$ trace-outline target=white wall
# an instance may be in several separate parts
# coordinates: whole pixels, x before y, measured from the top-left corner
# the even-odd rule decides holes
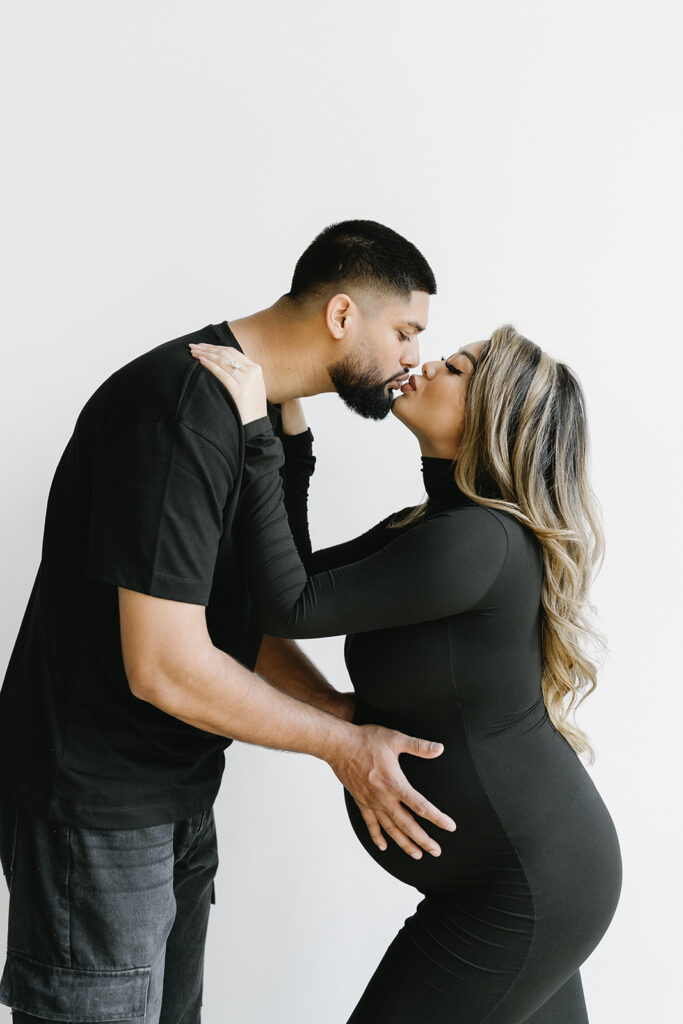
[[[440,285],[421,350],[425,359],[483,337],[507,320],[577,371],[587,392],[594,454],[594,483],[604,509],[609,552],[594,594],[612,653],[578,719],[599,749],[592,775],[618,827],[624,860],[623,896],[610,930],[582,970],[592,1024],[670,1021],[679,1002],[673,895],[681,830],[671,790],[679,731],[680,533],[680,309],[681,165],[678,5],[673,2],[450,0],[346,0],[346,4],[153,0],[5,0],[2,34],[2,264],[1,549],[3,574],[0,657],[4,671],[37,566],[45,504],[52,473],[84,400],[114,369],[147,348],[206,324],[261,309],[287,289],[296,257],[325,224],[347,217],[369,217],[387,223],[415,242],[432,262]],[[346,821],[341,789],[327,766],[310,758],[234,745],[218,805],[221,862],[207,952],[205,1022],[343,1022],[417,895],[377,869],[360,847]],[[355,535],[392,510],[422,498],[418,449],[394,419],[378,424],[356,418],[332,395],[306,403],[320,458],[312,494],[312,531],[317,546]],[[302,645],[338,686],[347,688],[339,638]]]

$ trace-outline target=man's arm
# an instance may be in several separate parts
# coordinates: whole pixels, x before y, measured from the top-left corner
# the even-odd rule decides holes
[[[207,628],[204,606],[164,599],[118,587],[123,661],[132,694],[169,714],[205,731],[268,747],[311,754],[327,762],[358,805],[374,843],[381,849],[387,848],[379,826],[413,857],[421,858],[420,846],[437,855],[441,850],[407,811],[406,807],[440,827],[453,830],[456,825],[410,785],[397,762],[400,752],[427,758],[439,756],[444,746],[373,725],[357,726],[297,700],[270,685],[212,644]]]
[[[350,722],[354,714],[355,698],[352,692],[343,693],[333,688],[323,675],[294,641],[265,635],[262,641],[254,671],[274,686],[297,699]]]

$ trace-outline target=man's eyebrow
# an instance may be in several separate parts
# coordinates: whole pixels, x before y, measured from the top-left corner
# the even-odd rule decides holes
[[[418,333],[422,332],[426,329],[424,325],[414,321],[403,321],[406,325],[412,328]]]

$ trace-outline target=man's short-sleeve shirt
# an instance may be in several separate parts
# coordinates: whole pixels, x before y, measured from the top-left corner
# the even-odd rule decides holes
[[[84,407],[58,465],[48,497],[41,561],[0,694],[0,787],[22,803],[55,820],[83,826],[130,827],[180,820],[209,808],[215,799],[224,766],[224,750],[231,740],[191,726],[132,696],[122,662],[117,586],[162,598],[205,605],[211,642],[253,670],[262,636],[254,620],[235,534],[244,456],[243,432],[239,415],[226,388],[189,353],[189,342],[240,346],[225,322],[157,346],[118,370],[96,390]],[[279,407],[268,404],[268,414],[279,431]]]

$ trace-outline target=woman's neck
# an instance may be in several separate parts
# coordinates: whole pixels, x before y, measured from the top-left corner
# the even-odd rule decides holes
[[[455,461],[449,458],[432,457],[423,455],[421,460],[423,480],[429,501],[428,511],[437,512],[467,504],[472,504],[472,500],[462,493],[455,482]]]
[[[422,457],[456,460],[458,455],[459,445],[449,441],[432,440],[420,435],[418,439]]]

